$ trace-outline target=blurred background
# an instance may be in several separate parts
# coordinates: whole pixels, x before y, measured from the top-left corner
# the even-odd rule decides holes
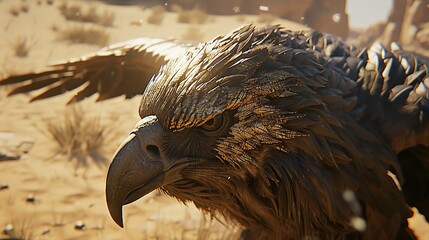
[[[377,40],[387,46],[394,41],[399,42],[404,45],[417,49],[423,48],[425,54],[429,46],[429,1],[425,0],[379,0],[375,1],[369,0],[288,0],[222,0],[218,1],[200,0],[176,0],[140,1],[136,0],[122,1],[109,0],[105,2],[116,4],[142,4],[147,3],[165,5],[168,10],[172,11],[178,6],[183,10],[200,9],[210,14],[224,15],[251,14],[266,14],[293,21],[305,25],[322,32],[331,33],[346,39],[350,37],[356,45],[368,45]]]

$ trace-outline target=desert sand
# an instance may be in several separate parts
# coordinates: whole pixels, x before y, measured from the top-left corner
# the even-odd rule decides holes
[[[65,104],[72,94],[67,94],[49,99],[28,103],[31,94],[6,97],[8,88],[1,87],[0,92],[0,153],[6,153],[11,156],[20,156],[20,160],[0,161],[0,238],[16,237],[28,239],[236,239],[239,233],[237,227],[225,222],[221,223],[204,216],[191,204],[185,206],[170,197],[154,192],[125,208],[124,218],[125,229],[119,228],[109,216],[104,197],[105,178],[109,161],[116,148],[127,135],[139,118],[137,110],[139,102],[139,96],[129,100],[120,97],[96,103],[96,97],[89,98],[76,105],[88,116],[98,118],[110,131],[99,157],[81,159],[71,158],[60,152],[56,143],[47,133],[47,123],[61,123],[69,107]],[[177,22],[177,13],[166,13],[161,23],[152,25],[146,21],[154,10],[138,6],[115,6],[93,1],[72,1],[83,9],[94,7],[99,12],[107,11],[114,14],[113,26],[103,27],[93,23],[84,23],[66,20],[59,10],[60,1],[30,1],[2,0],[0,4],[0,78],[16,73],[22,73],[39,69],[58,60],[74,57],[99,49],[101,46],[87,44],[75,44],[61,39],[62,31],[80,25],[102,29],[109,37],[107,43],[113,43],[137,37],[190,38],[185,36],[190,30],[199,32],[189,40],[206,41],[249,22],[261,25],[257,16],[210,16],[204,25]],[[417,214],[410,221],[416,234],[422,239],[429,239],[429,225]],[[284,20],[274,19],[272,23],[277,23],[294,30],[304,29],[307,27]],[[16,43],[26,38],[27,56],[16,56]]]

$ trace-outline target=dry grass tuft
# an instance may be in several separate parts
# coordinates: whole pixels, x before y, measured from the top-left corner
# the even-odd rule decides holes
[[[15,219],[13,218],[11,222],[12,223],[7,224],[2,232],[9,236],[8,240],[9,239],[21,239],[30,240],[35,239],[35,233],[33,227],[32,221],[30,218],[22,219]]]
[[[270,14],[264,13],[263,14],[259,14],[257,21],[260,23],[267,24],[271,24],[276,18],[276,16]]]
[[[151,24],[155,24],[157,25],[161,24],[163,20],[165,17],[166,10],[165,10],[164,6],[158,5],[156,6],[155,6],[150,9],[150,13],[147,19],[147,22]]]
[[[65,225],[64,220],[65,215],[63,214],[57,213],[56,211],[52,210],[52,214],[53,220],[52,226],[59,227],[63,226]]]
[[[186,32],[182,35],[182,39],[185,40],[200,42],[203,40],[204,35],[198,28],[194,27],[189,27]]]
[[[113,26],[115,18],[115,13],[105,10],[101,13],[98,11],[96,6],[92,6],[84,10],[80,5],[73,4],[63,3],[57,6],[61,13],[67,20],[81,22],[88,22],[96,24],[107,27]]]
[[[198,9],[196,8],[188,11],[180,10],[182,9],[176,7],[176,9],[172,11],[177,11],[177,21],[180,23],[185,23],[202,24],[208,21],[208,16],[206,12],[200,9]]]
[[[107,44],[109,40],[109,36],[107,32],[105,30],[94,27],[86,27],[81,25],[77,25],[69,28],[65,30],[59,32],[60,34],[60,39],[68,41],[72,43],[79,44],[86,44],[102,46],[108,45]]]
[[[78,106],[71,106],[66,110],[65,115],[62,121],[53,122],[51,121],[47,122],[47,126],[48,134],[58,145],[60,152],[68,157],[69,160],[77,158],[79,162],[82,158],[97,156],[100,156],[103,146],[111,135],[111,129],[106,125],[101,123],[101,118],[94,117],[90,117]]]
[[[108,27],[113,26],[115,17],[114,13],[107,10],[104,10],[103,12],[98,15],[98,23],[102,25]]]
[[[80,19],[81,9],[82,11],[81,6],[75,5],[68,5],[67,3],[63,2],[59,5],[58,4],[58,8],[62,15],[68,20],[76,20]]]
[[[172,4],[171,7],[171,11],[175,13],[178,13],[183,11],[183,9],[180,5],[176,4]]]
[[[18,37],[14,42],[12,46],[14,51],[15,56],[23,58],[28,56],[29,51],[30,49],[30,45],[26,37]]]

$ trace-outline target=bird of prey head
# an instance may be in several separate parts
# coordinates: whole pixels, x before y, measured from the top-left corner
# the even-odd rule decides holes
[[[141,120],[119,150],[110,168],[107,183],[107,200],[112,216],[118,224],[122,226],[121,211],[122,205],[133,201],[159,187],[183,201],[193,201],[206,210],[214,212],[218,201],[236,201],[234,196],[225,196],[232,190],[230,184],[245,184],[249,173],[253,175],[257,174],[257,169],[264,165],[265,152],[275,151],[288,152],[284,141],[306,134],[293,128],[284,130],[283,124],[296,121],[302,115],[269,105],[270,98],[285,97],[293,97],[299,91],[308,95],[315,104],[321,104],[309,87],[299,85],[297,78],[285,71],[275,71],[276,65],[272,56],[282,50],[270,44],[270,40],[259,39],[255,42],[255,30],[251,25],[223,38],[219,38],[190,50],[175,60],[162,67],[160,71],[147,86],[140,105]],[[117,188],[118,182],[122,182],[125,187]],[[214,170],[217,174],[211,177]],[[259,203],[261,209],[266,208]],[[261,122],[256,119],[266,119]],[[129,173],[130,165],[133,171]],[[232,199],[221,199],[225,197]]]
[[[122,208],[158,188],[182,202],[192,202],[200,209],[212,215],[220,214],[247,229],[243,237],[259,239],[298,239],[309,237],[324,239],[415,239],[406,221],[412,214],[408,206],[415,206],[428,218],[429,181],[428,96],[428,65],[426,60],[395,47],[390,51],[377,44],[368,49],[356,49],[335,37],[314,32],[291,32],[274,25],[258,29],[249,24],[225,36],[197,46],[189,46],[157,42],[152,46],[160,46],[163,53],[179,49],[180,54],[161,59],[164,64],[157,72],[156,66],[151,68],[155,74],[145,87],[139,110],[141,119],[118,149],[110,166],[106,182],[106,199],[111,216],[118,225],[123,226]],[[130,87],[139,75],[115,75],[114,83],[106,83],[91,76],[111,76],[104,70],[83,69],[81,61],[59,64],[50,73],[12,77],[2,81],[6,84],[32,78],[36,80],[13,93],[40,87],[48,74],[68,71],[85,76],[95,88],[87,87],[78,93],[83,97],[98,92],[106,98],[128,93],[135,94],[136,90],[117,90],[108,86],[124,82]],[[143,47],[123,47],[124,56],[121,66],[137,69],[146,68],[153,57],[129,54],[129,52],[157,52],[145,43]],[[65,79],[63,83],[42,93],[41,98],[57,94],[60,85],[62,91],[72,89],[73,78]],[[89,57],[88,63],[104,65],[115,61],[102,54]],[[400,189],[387,173],[394,173],[399,181]]]

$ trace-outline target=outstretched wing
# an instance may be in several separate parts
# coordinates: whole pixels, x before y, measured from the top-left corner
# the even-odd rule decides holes
[[[393,43],[390,51],[377,42],[368,48],[360,49],[348,45],[333,36],[312,33],[306,40],[325,55],[330,58],[330,62],[343,71],[347,77],[356,81],[356,93],[358,100],[357,106],[353,109],[351,113],[355,119],[370,127],[379,128],[384,136],[389,140],[394,150],[398,153],[408,148],[418,145],[429,147],[429,58],[404,50],[398,44]]]
[[[83,56],[54,64],[39,72],[12,76],[0,81],[0,85],[5,85],[17,83],[23,83],[18,87],[14,88],[8,95],[28,92],[39,89],[43,89],[43,92],[33,97],[31,101],[47,98],[61,94],[68,91],[75,90],[76,92],[69,102],[74,102],[79,101],[96,93],[100,94],[97,101],[125,95],[127,99],[143,92],[152,75],[156,73],[162,65],[172,58],[176,58],[183,52],[191,46],[190,44],[182,44],[172,40],[148,38],[139,38],[111,45],[100,50]]]
[[[389,98],[391,102],[391,107],[398,110],[385,117],[391,120],[383,128],[385,132],[391,132],[390,136],[393,148],[401,153],[398,156],[405,179],[403,187],[404,194],[410,205],[418,208],[419,212],[424,215],[427,221],[429,221],[429,138],[429,59],[400,49],[397,49],[393,51],[404,71],[406,76],[404,84],[394,87],[391,91]]]
[[[402,174],[404,179],[402,187],[406,200],[410,205],[416,207],[429,221],[429,174],[429,60],[425,57],[403,50],[398,46],[392,43],[391,52],[379,44],[375,44],[366,51],[366,56],[362,56],[366,63],[360,72],[360,77],[357,82],[359,91],[358,95],[362,100],[362,105],[355,109],[366,113],[363,119],[369,126],[377,126],[385,137],[390,142],[393,149],[398,155]]]
[[[379,44],[375,44],[366,51],[366,56],[362,57],[367,61],[361,72],[358,84],[361,90],[359,97],[365,100],[367,119],[376,121],[384,136],[390,141],[393,148],[396,152],[400,152],[411,147],[422,145],[429,147],[429,59],[423,56],[401,49],[398,45],[392,44],[392,51],[389,51]]]
[[[429,222],[429,94],[429,58],[404,50],[398,45],[393,43],[389,50],[377,43],[367,48],[361,49],[350,46],[333,36],[315,33],[305,34],[310,47],[320,52],[329,59],[329,63],[342,70],[345,75],[356,82],[353,93],[345,97],[356,98],[349,113],[354,119],[367,128],[381,133],[397,154],[401,169],[389,169],[400,178],[402,190],[409,205],[418,208],[419,212],[425,216]],[[335,78],[331,77],[330,81],[335,85]],[[329,72],[324,68],[324,76]]]

